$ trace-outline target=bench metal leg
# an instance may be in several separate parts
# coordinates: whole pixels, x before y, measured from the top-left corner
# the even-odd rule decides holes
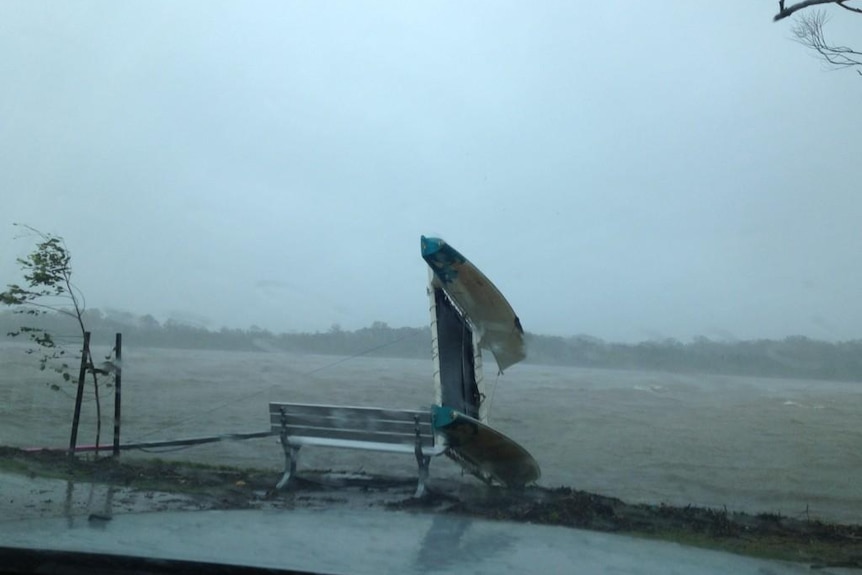
[[[422,498],[426,492],[426,484],[429,474],[429,465],[431,457],[421,454],[421,449],[417,455],[418,473],[418,482],[416,491],[413,498]]]
[[[418,469],[418,483],[414,498],[420,498],[424,496],[426,492],[426,484],[429,474],[429,470],[430,456],[424,455],[422,448],[420,430],[420,421],[418,416],[414,416],[415,428],[415,438],[414,453],[417,461]]]
[[[285,455],[285,468],[283,476],[277,484],[275,489],[281,489],[287,486],[290,479],[295,473],[300,446],[293,446],[284,441],[283,440],[282,445]]]

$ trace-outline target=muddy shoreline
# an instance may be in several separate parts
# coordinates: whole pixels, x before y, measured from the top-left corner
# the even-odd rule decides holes
[[[569,488],[531,487],[519,492],[485,486],[471,480],[436,479],[431,481],[428,495],[420,500],[412,499],[416,478],[324,471],[303,471],[286,492],[273,489],[279,474],[273,471],[224,467],[153,459],[69,457],[60,452],[32,452],[0,446],[0,470],[32,478],[52,478],[74,484],[100,484],[123,489],[137,502],[134,511],[158,511],[171,508],[194,509],[282,509],[344,506],[455,514],[482,518],[571,527],[660,539],[752,556],[803,562],[815,567],[862,567],[862,525],[833,524],[805,517],[790,517],[769,513],[751,514],[693,506],[630,504],[619,499]],[[110,517],[111,510],[88,512],[99,521]],[[174,498],[157,497],[153,494],[171,494]]]

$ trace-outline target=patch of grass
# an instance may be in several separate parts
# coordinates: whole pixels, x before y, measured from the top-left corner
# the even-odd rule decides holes
[[[731,537],[718,537],[708,534],[679,529],[650,532],[631,532],[632,536],[646,539],[673,542],[683,545],[765,559],[808,563],[819,567],[834,566],[847,566],[862,567],[862,549],[852,549],[830,542],[812,540],[808,541],[770,535],[759,535]]]
[[[191,494],[208,493],[215,488],[236,489],[238,485],[258,488],[275,483],[271,479],[273,472],[220,465],[216,466],[195,463],[167,461],[159,458],[147,459],[116,459],[112,457],[70,457],[64,452],[25,452],[20,450],[0,447],[0,471],[55,479],[108,484],[144,490]]]

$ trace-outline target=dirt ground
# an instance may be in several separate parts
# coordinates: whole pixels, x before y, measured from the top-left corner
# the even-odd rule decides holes
[[[806,518],[799,519],[764,513],[755,515],[701,507],[637,504],[565,487],[555,488],[530,487],[520,492],[445,478],[432,480],[427,496],[414,500],[415,477],[386,477],[360,473],[340,474],[324,471],[303,471],[287,490],[276,491],[277,472],[159,460],[96,458],[89,456],[68,457],[65,453],[48,451],[34,452],[0,446],[0,470],[8,476],[15,476],[33,483],[52,480],[56,485],[66,484],[65,503],[51,510],[59,495],[49,489],[34,489],[43,496],[42,514],[67,513],[87,514],[90,521],[108,521],[115,512],[175,510],[180,509],[279,509],[329,507],[373,507],[431,513],[451,513],[496,520],[510,520],[621,533],[673,541],[749,555],[808,563],[814,567],[862,567],[862,526],[834,524]],[[103,500],[94,501],[91,488],[89,502],[73,504],[74,486],[107,486]],[[16,517],[15,494],[4,485],[2,506],[7,520]],[[39,515],[32,493],[19,496],[30,509],[17,509],[17,515]]]

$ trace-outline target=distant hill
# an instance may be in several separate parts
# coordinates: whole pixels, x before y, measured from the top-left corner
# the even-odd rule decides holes
[[[701,336],[685,343],[671,339],[633,344],[608,342],[588,336],[559,337],[527,333],[528,362],[533,363],[619,369],[638,369],[659,371],[854,381],[862,381],[862,341],[826,342],[793,335],[780,340],[714,341]],[[94,345],[110,345],[116,332],[123,333],[125,346],[164,348],[260,351],[283,351],[339,355],[362,355],[409,358],[429,358],[431,347],[430,328],[391,327],[381,321],[351,332],[334,326],[326,332],[308,333],[275,333],[258,328],[213,330],[174,321],[159,322],[150,315],[138,316],[124,312],[105,312],[95,309],[86,311],[85,323],[92,332]],[[45,327],[71,347],[77,345],[76,327],[67,317],[57,314],[25,316],[6,310],[0,313],[0,333],[8,339],[7,332],[16,331],[21,324]]]

